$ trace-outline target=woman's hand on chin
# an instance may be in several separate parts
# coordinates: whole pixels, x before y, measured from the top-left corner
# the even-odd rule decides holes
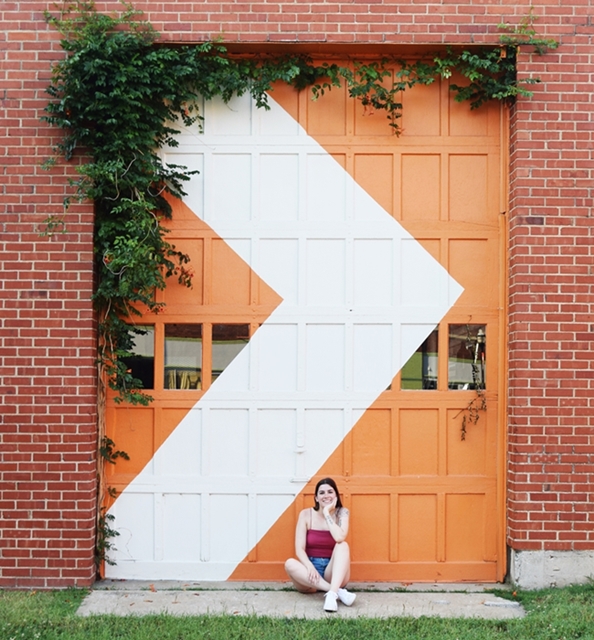
[[[323,509],[323,514],[324,516],[328,516],[332,514],[335,511],[337,502],[337,498],[335,497],[331,503],[324,506]]]

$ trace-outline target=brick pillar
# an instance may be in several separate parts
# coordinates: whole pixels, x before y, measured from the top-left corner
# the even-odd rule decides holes
[[[549,15],[547,32],[561,39],[561,47],[544,58],[522,54],[518,73],[539,74],[543,80],[532,100],[519,99],[512,120],[510,224],[509,373],[508,542],[512,550],[512,578],[522,586],[537,587],[583,581],[594,572],[594,495],[592,483],[594,468],[594,300],[592,190],[593,105],[589,78],[594,60],[589,38],[594,31],[588,24],[585,8],[571,7],[572,19]]]
[[[96,448],[96,369],[95,326],[91,302],[93,280],[92,257],[93,210],[90,204],[72,206],[65,219],[65,227],[51,237],[40,235],[48,215],[62,215],[68,177],[75,177],[74,166],[60,162],[52,171],[42,171],[41,162],[50,156],[57,133],[40,120],[47,97],[51,61],[61,56],[56,34],[49,32],[41,13],[49,4],[44,2],[8,2],[0,10],[3,86],[1,95],[0,160],[0,398],[0,587],[32,587],[41,588],[91,585],[95,574],[93,557],[95,524]]]

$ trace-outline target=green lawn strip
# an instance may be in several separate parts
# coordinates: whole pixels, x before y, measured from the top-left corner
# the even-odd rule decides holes
[[[280,619],[251,616],[215,616],[177,617],[164,615],[140,617],[95,616],[83,618],[77,616],[76,611],[86,592],[82,590],[43,592],[0,592],[0,639],[6,640],[145,640],[154,638],[160,640],[220,639],[224,640],[275,639],[326,639],[371,640],[375,639],[438,640],[490,640],[494,639],[545,640],[594,639],[594,587],[584,586],[533,592],[493,592],[499,595],[518,601],[526,608],[527,616],[523,619],[493,621],[474,619],[407,618],[373,619],[342,619],[334,616],[324,620]]]

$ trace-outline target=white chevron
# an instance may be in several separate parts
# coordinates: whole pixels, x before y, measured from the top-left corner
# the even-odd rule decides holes
[[[446,271],[312,138],[271,98],[271,111],[258,110],[245,96],[226,105],[216,101],[205,105],[205,132],[181,131],[178,149],[166,154],[166,161],[201,171],[190,183],[185,203],[208,224],[284,299],[281,304],[171,435],[111,508],[120,537],[116,539],[115,566],[106,568],[108,578],[225,580],[279,517],[458,298],[462,290]]]

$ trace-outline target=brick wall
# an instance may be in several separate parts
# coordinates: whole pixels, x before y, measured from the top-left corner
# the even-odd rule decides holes
[[[191,42],[220,37],[229,42],[270,43],[424,44],[497,42],[496,23],[517,20],[535,5],[540,31],[561,41],[561,48],[544,59],[521,53],[520,74],[539,74],[543,79],[532,100],[520,100],[512,113],[510,169],[509,430],[508,485],[509,492],[508,541],[514,549],[594,549],[594,349],[594,252],[592,236],[593,105],[590,80],[594,63],[590,1],[477,0],[332,2],[225,2],[203,1],[136,1],[166,41]],[[50,153],[56,134],[41,121],[51,62],[61,55],[56,34],[46,27],[42,13],[54,3],[31,0],[5,1],[0,6],[1,105],[0,137],[0,244],[2,267],[0,294],[0,587],[49,587],[90,584],[93,578],[96,394],[93,314],[90,302],[92,287],[92,208],[86,204],[73,206],[67,214],[65,232],[44,238],[38,231],[48,214],[60,215],[68,177],[74,176],[74,164],[59,163],[48,173],[39,166]],[[98,10],[119,10],[118,2],[97,2]]]
[[[591,96],[591,75],[594,68],[593,25],[587,14],[592,11],[590,4],[573,2],[546,9],[547,17],[539,22],[562,43],[558,51],[540,60],[522,59],[521,72],[535,71],[544,79],[532,101],[519,101],[512,124],[510,228],[509,419],[508,476],[508,537],[511,548],[522,550],[594,550],[594,297],[593,180],[593,104]]]
[[[94,320],[89,299],[92,291],[92,206],[75,205],[67,215],[66,232],[43,238],[39,232],[46,217],[61,214],[67,179],[73,169],[60,163],[50,172],[42,170],[41,163],[51,155],[52,132],[39,120],[47,100],[44,91],[50,76],[49,63],[61,54],[55,35],[47,30],[41,14],[48,2],[3,2],[0,6],[0,55],[2,74],[0,97],[0,250],[1,262],[0,294],[0,587],[55,587],[90,584],[94,577],[93,552],[95,508],[96,390],[94,356]]]

